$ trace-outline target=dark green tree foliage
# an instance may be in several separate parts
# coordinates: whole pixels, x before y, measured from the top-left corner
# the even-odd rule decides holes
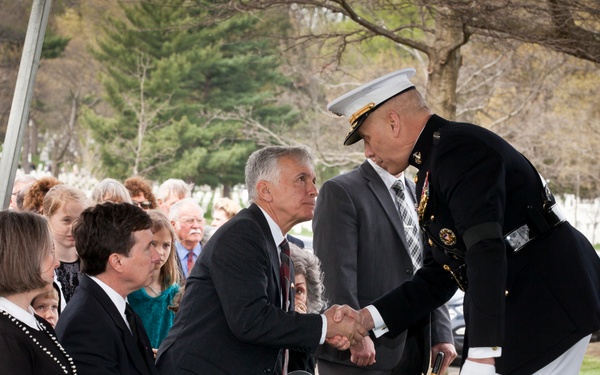
[[[231,185],[243,182],[244,167],[247,156],[258,146],[245,135],[243,119],[231,120],[214,114],[233,112],[240,108],[250,108],[254,120],[266,126],[278,126],[293,122],[295,118],[289,107],[277,105],[276,95],[287,80],[278,72],[279,62],[277,46],[272,40],[258,37],[267,28],[273,28],[273,32],[285,32],[285,22],[274,18],[257,18],[249,15],[217,13],[214,1],[155,0],[136,3],[122,3],[125,19],[112,18],[95,54],[107,69],[103,79],[106,101],[112,109],[112,117],[100,116],[88,110],[84,120],[92,131],[101,151],[103,168],[111,177],[124,178],[135,173],[159,180],[171,177],[181,178],[194,183],[215,186],[220,184]]]

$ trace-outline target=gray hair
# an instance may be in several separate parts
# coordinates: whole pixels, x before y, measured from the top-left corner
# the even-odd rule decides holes
[[[106,178],[98,183],[94,188],[91,193],[91,197],[94,202],[98,203],[102,203],[108,201],[115,203],[120,203],[124,202],[128,203],[132,203],[131,197],[128,191],[122,183],[114,179],[110,178]]]
[[[307,296],[307,313],[321,313],[327,306],[327,302],[324,298],[324,285],[323,283],[324,275],[321,269],[321,263],[318,257],[309,249],[302,249],[293,243],[289,243],[295,275],[304,275],[306,280]]]
[[[171,178],[163,182],[159,187],[157,191],[157,198],[162,200],[163,202],[167,200],[172,195],[174,195],[181,199],[191,197],[191,192],[193,188],[194,184],[189,184],[184,181],[180,179],[175,179]]]
[[[175,221],[179,219],[179,213],[182,206],[196,206],[200,208],[201,216],[204,217],[204,211],[200,205],[192,198],[184,198],[174,203],[170,208],[169,214],[169,218],[171,221]]]
[[[258,197],[256,186],[259,181],[264,180],[274,183],[280,172],[278,163],[281,158],[285,157],[289,157],[293,158],[300,163],[312,167],[313,163],[313,159],[309,148],[304,146],[268,146],[252,153],[247,161],[245,169],[245,183],[248,191],[249,201],[252,202]]]

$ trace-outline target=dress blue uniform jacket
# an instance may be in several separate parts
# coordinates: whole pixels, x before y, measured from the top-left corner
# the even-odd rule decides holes
[[[517,253],[506,245],[503,236],[524,224],[531,223],[531,212],[540,212],[555,202],[545,194],[540,176],[526,158],[500,137],[481,127],[470,124],[450,122],[434,115],[427,123],[410,156],[410,164],[418,169],[416,190],[421,226],[430,242],[425,251],[425,264],[410,282],[404,284],[374,302],[393,336],[399,334],[423,314],[447,301],[455,291],[456,284],[450,272],[465,264],[468,282],[464,304],[466,330],[464,359],[470,347],[502,347],[502,356],[496,359],[496,371],[500,374],[530,374],[548,364],[585,336],[600,329],[600,260],[592,246],[581,233],[565,222],[540,234]]]

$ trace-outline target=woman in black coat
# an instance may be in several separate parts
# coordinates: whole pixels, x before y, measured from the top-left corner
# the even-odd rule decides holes
[[[34,314],[31,302],[37,295],[50,291],[53,287],[54,270],[60,264],[55,257],[52,236],[45,218],[33,213],[23,212],[1,211],[0,216],[0,374],[39,375],[56,375],[63,374],[72,375],[77,373],[74,362],[59,343],[52,327],[46,320]]]

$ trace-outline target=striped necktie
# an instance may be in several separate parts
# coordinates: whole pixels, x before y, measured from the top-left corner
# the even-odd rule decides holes
[[[407,243],[409,248],[409,253],[411,257],[414,271],[420,268],[422,264],[422,255],[421,244],[418,225],[410,211],[407,203],[405,199],[404,184],[400,181],[396,181],[392,187],[396,194],[395,195],[397,207],[400,216],[404,225]]]

